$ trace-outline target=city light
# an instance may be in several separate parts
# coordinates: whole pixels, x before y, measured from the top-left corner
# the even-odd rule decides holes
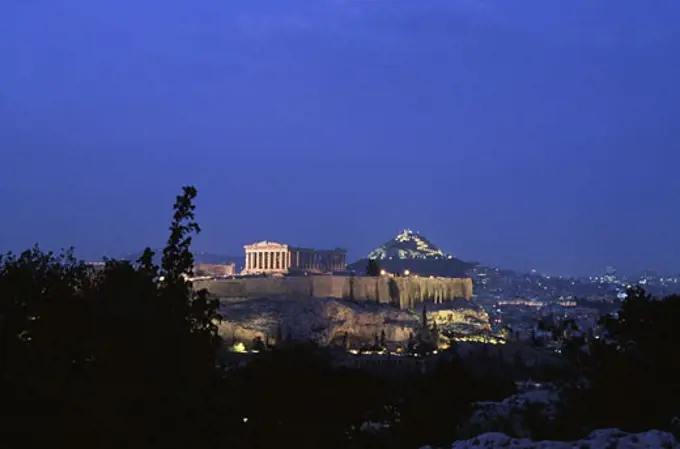
[[[230,349],[231,352],[242,353],[246,353],[248,352],[246,347],[244,343],[242,342],[236,342]]]
[[[410,275],[410,271],[409,270],[405,270],[404,273],[405,276],[409,276]]]
[[[381,277],[382,276],[385,276],[387,274],[386,270],[382,269],[380,272]]]

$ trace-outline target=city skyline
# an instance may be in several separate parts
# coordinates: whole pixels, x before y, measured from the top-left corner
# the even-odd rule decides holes
[[[578,0],[559,5],[532,1],[367,1],[349,0],[230,2],[205,1],[198,5],[176,1],[128,0],[117,2],[7,2],[0,19],[0,121],[0,195],[4,221],[0,229],[0,251],[21,251],[37,242],[50,250],[73,245],[83,258],[120,255],[164,242],[173,199],[185,183],[199,188],[197,218],[205,232],[196,239],[195,250],[238,255],[243,244],[267,239],[316,248],[346,246],[349,260],[359,259],[406,227],[418,230],[453,256],[499,267],[562,274],[588,274],[614,264],[622,273],[648,269],[677,274],[680,216],[673,206],[680,191],[677,117],[680,113],[680,62],[680,32],[673,20],[680,12],[679,2],[663,0],[652,5],[634,0],[612,2]]]
[[[441,258],[445,259],[454,257],[465,262],[474,263],[486,267],[514,271],[527,274],[538,274],[543,276],[586,277],[594,277],[610,276],[614,273],[629,279],[652,273],[661,276],[669,276],[676,277],[679,273],[675,271],[665,271],[650,267],[632,269],[611,265],[597,267],[591,271],[585,271],[574,273],[560,272],[552,272],[533,265],[525,267],[499,265],[491,261],[485,261],[459,255],[453,255],[444,249]],[[270,239],[257,239],[243,245],[236,245],[237,249],[230,251],[217,248],[204,247],[198,248],[194,244],[193,251],[198,255],[210,256],[211,263],[217,263],[218,259],[223,258],[233,260],[245,258],[243,251],[246,247],[263,243],[288,245],[290,242],[268,238]],[[99,260],[104,257],[118,259],[122,258],[131,260],[140,256],[142,247],[139,250],[92,256],[90,260]],[[371,258],[371,254],[382,246],[377,243],[370,252],[360,253],[347,253],[347,264],[352,264],[362,260]],[[428,238],[422,233],[405,228],[394,239],[380,243],[385,244],[395,241],[406,232],[413,232],[422,237]],[[158,242],[157,246],[150,246],[159,258],[162,253],[162,242]],[[294,245],[292,246],[314,249],[308,245]],[[344,250],[342,245],[335,247]],[[201,239],[201,234],[196,237]],[[76,256],[80,255],[76,250]]]

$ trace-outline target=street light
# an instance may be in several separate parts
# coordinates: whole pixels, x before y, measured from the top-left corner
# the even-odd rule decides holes
[[[380,275],[382,276],[385,276],[387,273],[385,269],[383,269],[380,271]]]
[[[410,271],[408,269],[404,271],[404,276],[408,276],[410,275]]]

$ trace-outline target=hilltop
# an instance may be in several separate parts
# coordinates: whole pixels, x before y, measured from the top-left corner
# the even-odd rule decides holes
[[[365,272],[369,259],[378,260],[381,268],[391,273],[402,273],[407,270],[417,275],[452,277],[466,277],[468,271],[476,264],[464,261],[444,252],[425,237],[418,233],[407,229],[369,253],[367,257],[359,260],[349,265],[348,270],[360,273]]]

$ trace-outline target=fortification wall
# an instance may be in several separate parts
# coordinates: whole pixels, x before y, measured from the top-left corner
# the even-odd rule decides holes
[[[287,297],[336,298],[372,301],[393,305],[403,309],[411,309],[417,304],[426,300],[432,300],[438,303],[459,298],[471,299],[473,287],[471,278],[369,277],[332,276],[307,276],[303,277],[253,278],[222,280],[205,280],[193,282],[196,289],[207,289],[211,295],[222,298],[241,298],[250,299],[283,296]]]

